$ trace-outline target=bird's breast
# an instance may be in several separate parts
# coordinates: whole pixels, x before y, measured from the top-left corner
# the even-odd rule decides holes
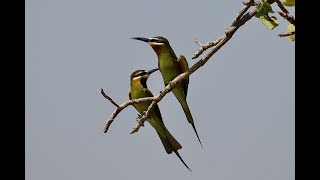
[[[165,58],[159,59],[158,63],[159,69],[162,75],[163,79],[165,83],[166,84],[167,84],[177,76],[180,74],[179,71],[177,64],[173,62],[173,60],[169,57],[170,58]]]

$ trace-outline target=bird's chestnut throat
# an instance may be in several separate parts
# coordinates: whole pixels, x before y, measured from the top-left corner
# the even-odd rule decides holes
[[[159,45],[151,45],[151,46],[157,55],[159,55],[163,50],[163,46]]]

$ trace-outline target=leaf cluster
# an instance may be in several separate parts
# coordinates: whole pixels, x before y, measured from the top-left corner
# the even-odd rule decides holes
[[[274,14],[274,12],[270,3],[268,0],[259,0],[259,1],[256,6],[257,12],[255,16],[256,17],[267,27],[272,30],[278,26],[280,24],[275,16],[270,16],[270,14]],[[285,12],[283,13],[288,13],[288,11],[283,7],[286,6],[295,6],[295,0],[285,0],[280,3],[280,1],[277,1],[278,6]],[[289,22],[286,33],[288,33],[286,34],[294,33],[295,29],[295,25]],[[295,40],[295,36],[294,34],[292,35],[288,35],[287,37],[290,41],[294,41]],[[274,1],[271,2],[272,4]]]

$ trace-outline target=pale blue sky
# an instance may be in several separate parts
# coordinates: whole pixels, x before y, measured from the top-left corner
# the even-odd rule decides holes
[[[199,47],[192,41],[197,40],[203,43],[221,37],[232,21],[237,12],[242,8],[242,1],[206,0],[190,1],[116,0],[30,0],[26,2],[26,180],[41,180],[136,179],[145,180],[172,179],[261,180],[294,180],[294,108],[295,62],[294,43],[276,35],[286,30],[287,22],[277,15],[280,25],[272,31],[268,29],[255,18],[251,20],[237,31],[233,38],[212,57],[207,64],[190,76],[188,100],[204,149],[201,148],[191,126],[187,123],[183,111],[171,92],[159,104],[164,122],[183,147],[179,152],[192,171],[188,171],[174,154],[167,155],[155,131],[147,124],[137,134],[129,135],[130,130],[136,123],[137,113],[133,107],[126,108],[115,120],[107,134],[102,133],[105,121],[116,108],[100,95],[101,87],[120,104],[128,99],[130,73],[138,69],[149,69],[157,67],[156,53],[145,43],[129,39],[137,36],[148,37],[161,35],[168,38],[177,55],[185,54],[190,66],[197,61],[190,59]],[[147,83],[155,95],[164,87],[161,76],[159,72],[152,75]],[[290,12],[294,13],[294,8],[288,8]]]

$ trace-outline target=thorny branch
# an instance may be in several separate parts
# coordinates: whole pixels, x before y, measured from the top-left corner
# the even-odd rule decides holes
[[[139,103],[148,101],[152,101],[147,110],[143,115],[138,117],[136,126],[132,128],[130,134],[137,132],[147,119],[157,103],[167,94],[173,90],[178,84],[187,78],[193,73],[205,64],[212,56],[215,53],[227,42],[231,39],[233,35],[237,30],[239,28],[252,18],[257,12],[256,8],[249,12],[247,12],[251,6],[255,6],[257,4],[252,0],[248,1],[250,2],[245,3],[243,8],[238,12],[231,25],[225,32],[224,36],[214,41],[209,42],[205,44],[202,44],[197,41],[194,41],[201,47],[197,51],[193,56],[192,59],[198,58],[203,52],[212,47],[213,47],[204,57],[197,62],[186,72],[181,74],[175,78],[166,86],[164,88],[157,96],[152,97],[129,100],[120,105],[115,104],[113,100],[102,92],[103,96],[113,103],[117,108],[111,115],[106,122],[104,129],[104,133],[106,133],[111,124],[117,115],[124,109],[128,106],[135,103]],[[270,2],[273,3],[274,1]]]

